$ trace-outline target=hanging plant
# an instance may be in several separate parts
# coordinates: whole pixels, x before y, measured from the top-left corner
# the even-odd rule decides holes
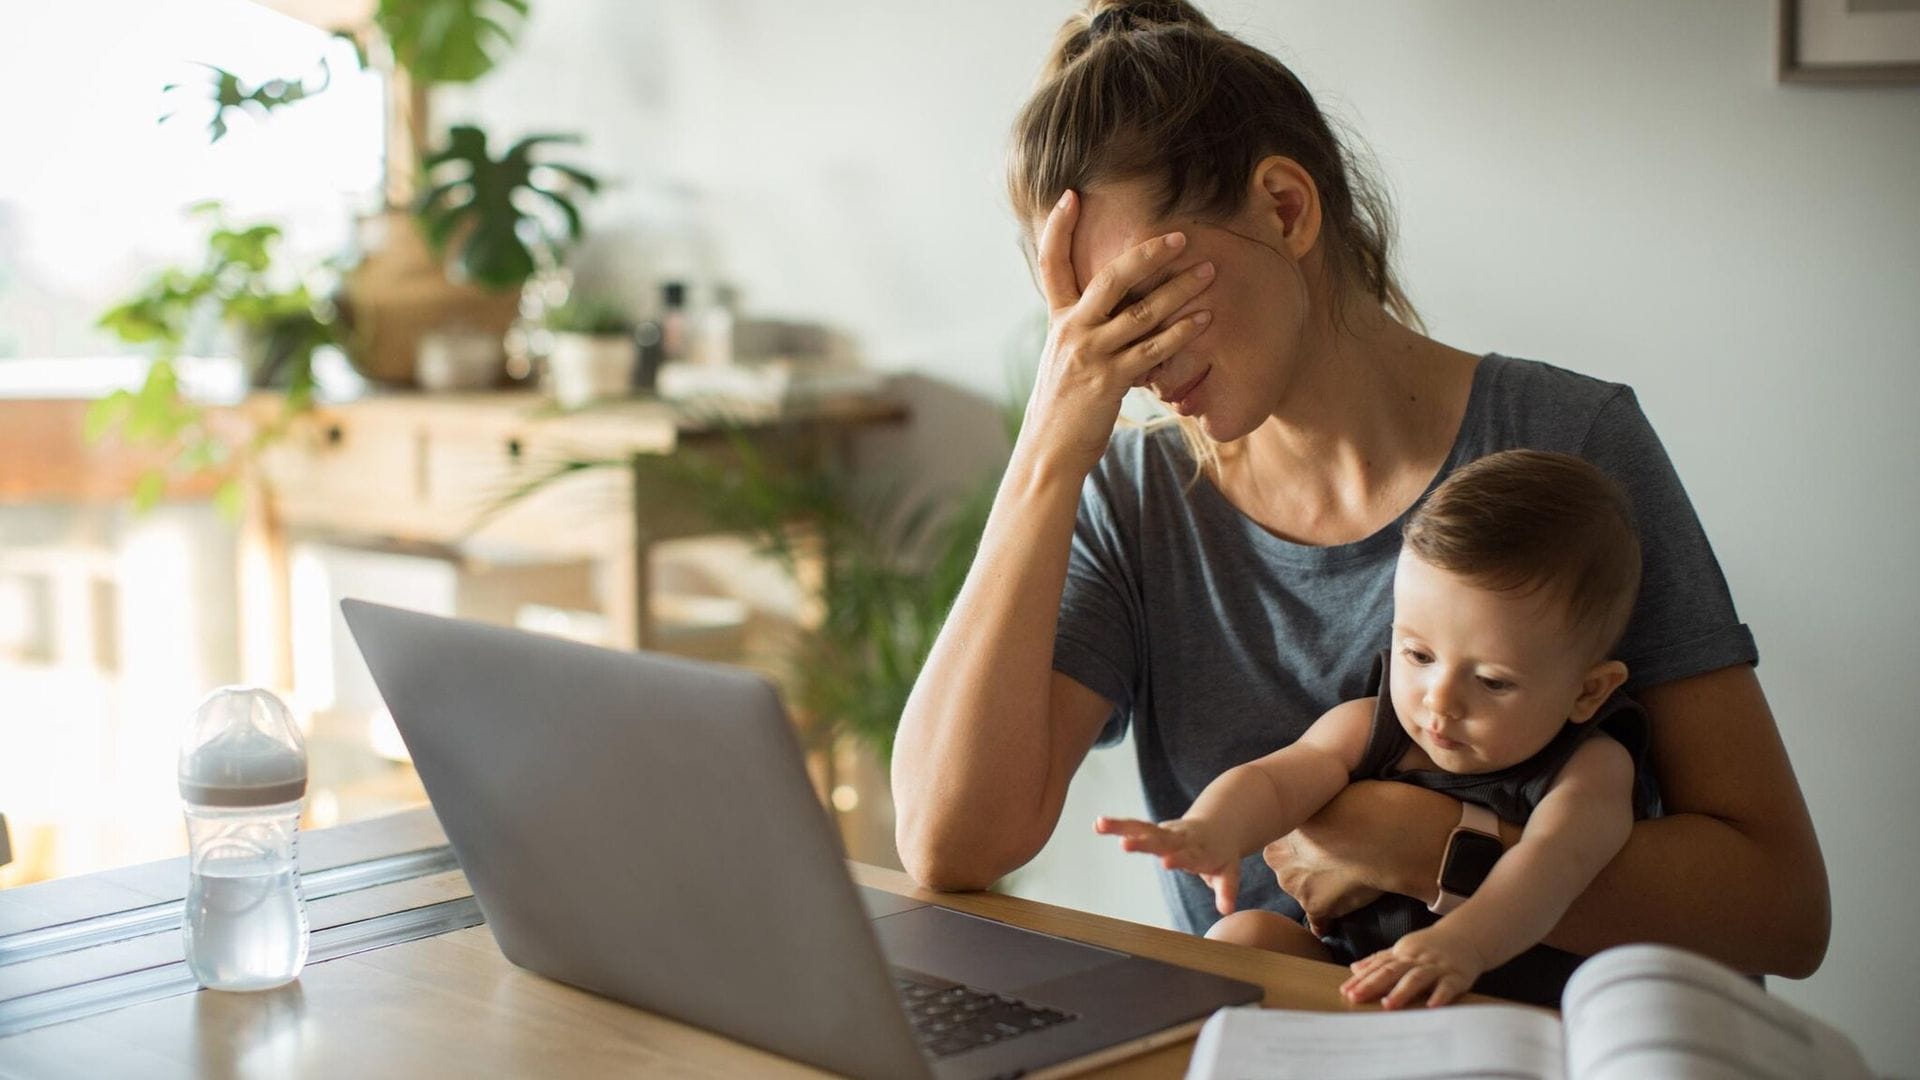
[[[317,75],[295,80],[275,78],[250,86],[233,72],[213,65],[204,65],[209,71],[211,113],[207,122],[210,144],[219,142],[229,131],[228,114],[232,112],[250,114],[258,118],[324,91],[331,83],[332,73],[328,60],[323,56],[318,62]],[[190,89],[183,82],[163,85],[163,94]],[[178,114],[169,112],[159,118],[164,124]]]
[[[444,257],[450,244],[458,248],[452,266],[464,278],[492,290],[516,289],[538,270],[541,254],[555,259],[564,244],[581,236],[582,224],[578,208],[569,196],[573,187],[590,194],[599,191],[599,179],[579,168],[533,159],[534,148],[545,143],[578,143],[578,136],[547,134],[524,137],[497,160],[489,155],[486,136],[478,127],[463,125],[450,129],[448,143],[424,162],[429,179],[446,176],[421,197],[416,211],[431,246]]]

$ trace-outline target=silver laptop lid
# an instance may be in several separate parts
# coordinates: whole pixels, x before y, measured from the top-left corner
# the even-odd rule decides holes
[[[348,599],[341,608],[493,933],[508,959],[540,974],[844,1074],[862,1077],[923,1077],[930,1073],[897,1002],[892,980],[846,868],[840,843],[805,774],[801,752],[772,685],[739,669],[591,646]]]

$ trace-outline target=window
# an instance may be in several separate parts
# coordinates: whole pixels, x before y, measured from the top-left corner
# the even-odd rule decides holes
[[[348,243],[354,213],[377,205],[382,168],[383,94],[380,76],[359,69],[351,44],[247,0],[65,0],[12,6],[0,19],[0,360],[114,356],[129,350],[93,324],[100,314],[162,266],[198,264],[206,223],[183,213],[194,202],[220,199],[235,222],[275,221],[287,231],[281,254],[302,264],[336,254]],[[211,146],[206,122],[212,114],[210,64],[233,71],[248,87],[274,77],[319,82],[324,57],[332,80],[323,93],[262,117],[228,110],[228,135]],[[219,347],[210,338],[189,343],[189,353]]]

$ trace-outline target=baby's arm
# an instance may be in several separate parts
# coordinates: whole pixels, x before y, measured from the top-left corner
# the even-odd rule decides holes
[[[1205,788],[1182,818],[1157,824],[1139,820],[1099,817],[1094,831],[1120,837],[1123,850],[1159,854],[1165,867],[1198,873],[1215,891],[1218,910],[1225,915],[1234,910],[1240,860],[1308,819],[1345,786],[1364,752],[1371,727],[1375,698],[1344,702],[1322,716],[1294,743],[1264,757],[1227,770]]]
[[[1625,844],[1632,825],[1633,758],[1614,738],[1596,736],[1587,740],[1562,769],[1534,811],[1515,845],[1501,856],[1479,890],[1433,926],[1403,937],[1394,947],[1358,961],[1343,989],[1351,1000],[1366,1001],[1385,993],[1387,1008],[1408,1004],[1431,986],[1428,1005],[1442,1004],[1465,992],[1482,973],[1503,964],[1544,939],[1575,900]]]

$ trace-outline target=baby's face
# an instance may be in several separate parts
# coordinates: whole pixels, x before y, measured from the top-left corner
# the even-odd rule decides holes
[[[1544,747],[1571,717],[1592,664],[1585,642],[1566,625],[1564,606],[1556,598],[1540,592],[1518,595],[1491,590],[1428,564],[1404,549],[1396,570],[1390,682],[1392,702],[1403,728],[1441,770],[1457,773],[1487,773],[1520,763]]]

